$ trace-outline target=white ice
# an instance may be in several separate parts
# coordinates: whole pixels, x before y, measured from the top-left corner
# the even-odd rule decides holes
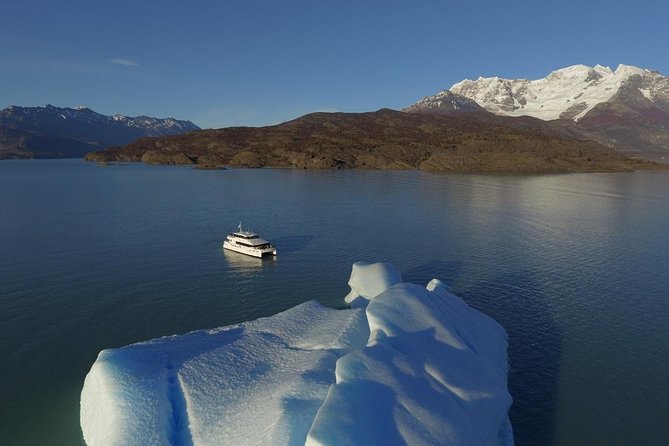
[[[397,284],[372,299],[366,310],[371,332],[367,347],[347,354],[336,363],[336,384],[332,386],[311,428],[307,444],[350,445],[365,444],[402,445],[485,445],[508,444],[512,443],[507,413],[511,398],[507,391],[506,333],[495,321],[469,307],[459,298],[449,293],[444,285],[437,281],[431,281],[427,289],[413,284]]]
[[[336,311],[311,301],[270,317],[233,326],[158,339],[121,348],[102,351],[86,378],[81,398],[81,425],[87,445],[187,445],[386,444],[462,444],[506,445],[513,443],[507,412],[511,399],[506,388],[506,334],[498,324],[449,292],[445,285],[434,279],[426,288],[403,282],[393,265],[355,263],[351,276],[352,302],[363,308]]]
[[[366,307],[370,300],[395,284],[403,282],[400,274],[392,264],[386,263],[375,263],[357,262],[353,265],[351,275],[348,284],[351,289],[350,293],[343,300],[353,308]]]
[[[102,351],[85,380],[81,402],[81,425],[87,445],[153,445],[302,444],[312,421],[334,379],[334,370],[337,357],[366,343],[369,333],[363,310],[334,310],[311,301],[271,317],[219,329],[163,338],[118,349]]]

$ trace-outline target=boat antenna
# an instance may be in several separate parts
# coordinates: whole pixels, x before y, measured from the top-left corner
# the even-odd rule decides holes
[[[241,220],[238,226],[239,231],[242,232],[242,227]]]

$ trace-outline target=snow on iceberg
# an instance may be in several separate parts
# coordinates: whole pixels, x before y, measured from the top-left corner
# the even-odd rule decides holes
[[[219,329],[193,332],[182,336],[172,336],[101,352],[85,380],[82,392],[80,419],[85,441],[89,446],[104,445],[165,445],[294,444],[297,437],[303,443],[314,417],[334,379],[334,370],[337,357],[366,343],[369,334],[364,310],[337,311],[311,301],[271,317]]]
[[[371,264],[364,262],[356,262],[353,266],[351,275],[348,284],[351,289],[350,293],[343,300],[353,308],[366,307],[370,300],[395,284],[403,282],[400,274],[391,263],[375,263]]]
[[[311,301],[273,316],[233,326],[168,337],[101,352],[85,380],[81,398],[81,425],[87,445],[185,445],[260,444],[264,445],[309,444],[387,444],[512,445],[513,439],[507,413],[511,400],[506,387],[506,333],[496,322],[465,304],[436,279],[425,288],[403,282],[393,265],[356,263],[353,267],[350,283],[352,290],[346,300],[361,308],[334,310]]]
[[[336,366],[336,380],[318,413],[309,434],[307,444],[355,445],[360,444],[409,445],[487,445],[512,444],[511,426],[506,415],[512,400],[507,390],[506,332],[495,321],[469,307],[460,299],[449,293],[441,282],[433,280],[427,289],[413,284],[396,284],[372,299],[366,309],[371,334],[367,346],[340,358]]]

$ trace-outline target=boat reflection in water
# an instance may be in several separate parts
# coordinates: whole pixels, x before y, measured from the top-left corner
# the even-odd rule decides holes
[[[222,250],[226,261],[230,267],[234,269],[238,273],[248,273],[257,272],[268,266],[274,266],[277,262],[277,258],[274,256],[265,256],[261,258],[246,255],[224,249]]]

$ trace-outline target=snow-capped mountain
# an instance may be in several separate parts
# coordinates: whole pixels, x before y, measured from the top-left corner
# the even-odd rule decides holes
[[[98,113],[84,106],[78,106],[73,108],[48,105],[41,107],[31,107],[9,106],[0,112],[0,157],[56,157],[83,156],[86,152],[112,146],[126,144],[136,139],[146,136],[165,136],[179,134],[200,129],[190,121],[183,121],[170,118],[155,118],[146,116],[130,117],[121,115],[109,116]]]
[[[113,120],[129,127],[145,129],[147,136],[161,136],[184,133],[185,132],[200,129],[189,121],[183,121],[172,118],[157,118],[145,116],[129,117],[119,114],[112,116]]]
[[[190,121],[183,121],[170,118],[156,118],[145,116],[129,117],[122,115],[107,116],[96,112],[84,106],[79,106],[72,108],[47,105],[40,107],[30,107],[10,106],[0,112],[0,126],[14,128],[20,130],[38,130],[42,133],[47,129],[51,132],[55,131],[59,133],[67,132],[67,128],[72,126],[91,125],[117,128],[140,129],[144,136],[161,136],[177,134],[200,129]]]
[[[669,78],[654,70],[621,64],[615,70],[599,65],[594,66],[576,65],[556,70],[544,78],[534,80],[493,77],[471,80],[467,79],[453,85],[450,89],[425,98],[404,110],[412,111],[435,112],[435,105],[450,92],[454,98],[463,97],[475,102],[484,109],[497,115],[513,117],[528,116],[547,121],[562,119],[563,127],[582,134],[584,138],[592,139],[622,151],[644,151],[669,150]]]
[[[547,77],[535,80],[521,79],[505,79],[497,77],[486,78],[480,77],[476,80],[464,80],[453,85],[450,90],[454,93],[470,98],[489,111],[498,114],[510,116],[532,116],[543,120],[570,119],[577,121],[582,118],[598,104],[609,101],[626,84],[633,81],[638,84],[637,88],[642,95],[651,101],[658,97],[665,100],[669,99],[669,79],[655,71],[622,64],[615,70],[599,65],[592,67],[576,65],[553,71]]]
[[[435,95],[425,97],[418,102],[404,109],[405,112],[419,112],[428,111],[443,114],[449,114],[465,112],[479,112],[484,110],[476,101],[447,90],[443,90]]]

